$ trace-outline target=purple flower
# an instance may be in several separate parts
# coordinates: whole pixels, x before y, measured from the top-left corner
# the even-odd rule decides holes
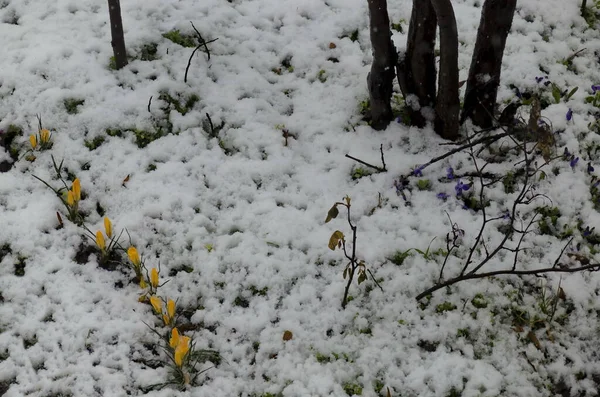
[[[446,171],[447,171],[447,173],[446,177],[450,180],[454,179],[455,178],[454,171],[452,167],[448,167]]]
[[[597,91],[600,91],[600,85],[592,85],[591,87],[593,95],[594,93],[595,95]]]
[[[590,174],[595,170],[591,163],[588,163],[587,168],[587,173]]]
[[[572,157],[572,155],[569,151],[567,147],[565,147],[563,154],[563,159],[566,160],[567,160]]]
[[[443,192],[441,192],[436,195],[438,199],[444,200],[445,201],[449,196],[449,195]]]
[[[543,79],[544,81],[544,77],[536,77],[538,76],[535,77],[536,83],[540,83]]]
[[[511,218],[510,213],[510,211],[509,210],[505,210],[503,213],[502,219],[503,219],[507,220]]]
[[[570,161],[570,166],[571,168],[575,168],[579,160],[579,157],[575,157],[573,156]]]
[[[587,225],[585,229],[583,232],[583,236],[586,237],[590,236],[594,230],[595,228],[590,229],[589,225],[588,227]]]
[[[573,116],[573,112],[571,108],[569,108],[566,114],[566,119],[567,121],[571,121]]]
[[[461,196],[463,191],[465,191],[469,190],[471,186],[469,184],[465,184],[461,181],[459,180],[455,186],[456,195],[459,196]]]
[[[412,172],[413,177],[414,176],[421,177],[423,176],[422,171],[425,167],[425,165],[419,165],[421,166],[417,166]]]

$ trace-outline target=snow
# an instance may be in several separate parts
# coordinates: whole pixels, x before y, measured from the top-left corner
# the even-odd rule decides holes
[[[384,395],[388,386],[392,396],[551,396],[561,379],[573,393],[596,396],[600,381],[598,322],[600,278],[594,273],[544,275],[548,289],[556,291],[560,281],[570,307],[557,310],[565,318],[535,332],[544,350],[540,352],[512,322],[511,309],[526,308],[532,315],[540,315],[538,278],[505,277],[467,281],[436,292],[418,303],[414,297],[436,282],[444,256],[425,257],[413,251],[399,267],[390,260],[397,251],[445,249],[446,234],[456,222],[465,232],[460,252],[464,256],[480,229],[481,214],[464,209],[455,196],[454,183],[441,181],[450,165],[459,174],[474,170],[466,151],[422,170],[434,189],[407,193],[411,206],[396,192],[393,181],[448,149],[429,127],[422,130],[396,123],[379,133],[359,121],[358,104],[367,98],[366,79],[371,60],[366,0],[202,0],[122,0],[121,5],[128,54],[135,57],[122,71],[108,69],[111,51],[107,3],[89,0],[5,0],[0,2],[0,130],[18,124],[25,132],[15,139],[22,156],[7,173],[0,173],[0,246],[11,245],[0,257],[0,388],[4,396],[344,396],[349,383],[362,386],[362,396]],[[600,227],[600,216],[591,204],[586,163],[599,164],[584,149],[600,140],[588,130],[593,108],[585,100],[592,84],[600,84],[600,34],[581,19],[577,1],[521,0],[507,43],[498,102],[516,99],[508,84],[535,91],[541,64],[560,88],[580,87],[572,99],[545,108],[541,115],[558,132],[558,154],[567,148],[582,159],[574,169],[560,159],[536,188],[548,198],[539,201],[561,209],[559,225]],[[168,380],[168,367],[147,365],[149,360],[167,360],[148,325],[162,329],[150,306],[137,301],[142,291],[125,265],[113,271],[100,269],[96,252],[81,264],[74,259],[82,245],[94,245],[85,230],[67,220],[64,204],[36,176],[57,187],[51,155],[81,180],[86,226],[93,232],[104,228],[96,203],[103,207],[123,245],[135,244],[148,266],[161,268],[159,295],[177,300],[178,312],[198,328],[191,333],[199,348],[217,349],[223,359],[216,366],[203,362],[197,384],[181,390],[171,386],[159,391],[147,391],[148,386]],[[371,279],[349,288],[353,300],[342,310],[344,255],[326,247],[332,231],[339,230],[352,239],[343,206],[337,219],[325,224],[326,211],[347,194],[352,198],[351,219],[358,228],[357,252],[384,288],[382,292]],[[461,45],[459,63],[461,81],[467,77],[482,1],[458,0],[454,3]],[[184,115],[172,109],[168,115],[175,132],[139,148],[132,130],[153,131],[153,120],[163,117],[161,91],[184,100],[195,94],[200,100]],[[534,230],[522,258],[523,269],[551,266],[566,242]],[[184,48],[161,36],[174,29],[193,35],[191,20],[207,41],[212,57],[198,50],[184,83],[185,66],[194,48]],[[37,132],[37,114],[52,132],[53,148],[35,152],[35,162],[24,158],[30,135]],[[382,146],[388,171],[353,180],[350,173],[359,165],[345,157],[345,153],[380,166]],[[517,194],[504,194],[501,184],[488,191],[493,217],[509,207]],[[411,1],[389,1],[390,22],[410,19]],[[509,254],[493,259],[486,268],[501,269],[513,264]],[[143,46],[157,43],[156,60],[139,60]],[[214,126],[225,125],[215,140],[203,128],[208,113]],[[393,32],[396,48],[404,49],[408,24],[403,22],[404,33]],[[465,262],[451,256],[445,274],[455,274]],[[65,110],[66,99],[85,99],[73,115]],[[106,139],[96,150],[89,150],[84,143],[100,136]],[[570,69],[560,62],[584,47]],[[488,307],[476,308],[471,300],[481,293]],[[515,164],[493,164],[494,172],[508,172]],[[486,238],[491,247],[503,235],[492,230]],[[25,262],[24,276],[16,275],[15,264]],[[122,137],[106,135],[107,128],[122,130]],[[439,191],[451,195],[445,202],[435,197]],[[456,305],[455,310],[437,310],[445,303]],[[281,340],[286,329],[294,334],[290,341]],[[569,108],[575,112],[571,122],[564,118]],[[0,161],[11,158],[0,148]],[[58,230],[57,211],[65,225]],[[358,29],[358,41],[349,39]]]

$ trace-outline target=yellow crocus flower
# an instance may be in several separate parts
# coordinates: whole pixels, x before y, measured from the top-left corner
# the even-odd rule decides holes
[[[175,349],[178,345],[180,336],[177,328],[173,328],[171,333],[171,337],[169,342],[171,347],[171,348]]]
[[[139,283],[141,288],[143,289],[147,288],[147,284],[145,280],[143,279],[145,278],[141,278]]]
[[[154,295],[150,297],[150,302],[156,313],[161,314],[162,312],[162,303],[159,297],[158,297]]]
[[[107,237],[110,239],[112,238],[112,224],[109,218],[108,217],[104,217],[104,226]]]
[[[174,300],[169,299],[167,303],[167,313],[169,318],[172,319],[175,317],[175,313],[176,305]]]
[[[179,338],[179,342],[176,348],[175,347],[174,358],[175,362],[177,366],[181,367],[183,365],[183,361],[185,357],[189,350],[189,344],[190,338],[185,336],[183,336]]]
[[[37,140],[35,135],[30,135],[29,140],[33,150],[34,149],[37,147]]]
[[[50,131],[46,129],[43,129],[39,131],[41,144],[42,143],[46,143],[49,142],[51,136]]]
[[[67,194],[67,202],[68,206],[73,207],[75,203],[74,195],[72,191],[70,189]]]
[[[74,198],[76,202],[80,201],[81,197],[81,191],[80,182],[78,178],[75,178],[72,185],[72,189],[74,196]]]
[[[150,276],[150,280],[152,287],[156,289],[158,287],[159,283],[159,274],[156,268],[152,268],[151,271]]]
[[[169,314],[163,314],[162,317],[164,325],[169,325],[170,323],[170,319],[168,315]]]
[[[96,236],[96,243],[99,248],[103,251],[104,251],[106,247],[105,244],[105,240],[103,235],[101,231],[97,231]]]
[[[137,250],[134,246],[132,246],[128,248],[127,254],[131,262],[137,267],[141,266],[141,262],[139,254]]]

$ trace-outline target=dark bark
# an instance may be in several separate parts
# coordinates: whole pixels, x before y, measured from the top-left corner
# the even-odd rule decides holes
[[[380,130],[385,129],[393,118],[391,106],[391,100],[393,89],[393,81],[395,77],[395,73],[394,69],[397,62],[397,56],[396,51],[391,39],[390,25],[386,0],[368,0],[370,23],[370,37],[373,49],[373,61],[370,73],[367,77],[367,81],[370,99],[371,113],[371,125],[373,129]]]
[[[516,0],[486,0],[483,6],[476,42],[468,77],[463,110],[461,117],[461,123],[470,117],[474,124],[483,128],[492,127],[494,116],[494,110],[500,78],[503,53],[505,48],[506,40],[511,27],[516,5]]]
[[[397,71],[400,87],[404,97],[408,100],[411,111],[411,123],[422,128],[426,121],[421,113],[420,109],[424,107],[433,106],[435,102],[436,92],[436,73],[434,49],[435,45],[437,24],[435,12],[430,0],[413,0],[413,5],[408,34],[406,53],[403,59],[399,62]],[[414,94],[418,100],[419,104],[410,104],[410,97]]]
[[[120,0],[108,0],[109,11],[111,31],[111,44],[113,49],[116,68],[120,69],[128,64],[127,59],[121,14]]]
[[[435,109],[436,116],[434,127],[437,134],[446,139],[454,140],[458,138],[460,105],[459,94],[458,49],[458,38],[456,21],[452,5],[450,0],[431,0],[437,19],[440,30],[440,66],[438,88]]]

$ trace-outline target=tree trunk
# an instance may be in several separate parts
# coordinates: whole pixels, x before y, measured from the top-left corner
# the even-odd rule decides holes
[[[109,11],[111,31],[111,44],[113,49],[116,68],[120,69],[128,64],[127,59],[121,14],[120,0],[108,0]]]
[[[413,0],[413,5],[408,34],[406,53],[403,59],[399,62],[397,70],[400,87],[406,101],[409,106],[411,119],[411,124],[421,127],[425,125],[425,118],[421,112],[421,108],[433,106],[435,102],[436,92],[436,73],[434,49],[435,45],[437,24],[435,12],[430,0]],[[417,96],[418,103],[411,103],[411,95]]]
[[[371,113],[371,125],[373,129],[380,130],[385,129],[393,118],[391,106],[391,100],[393,89],[393,81],[395,77],[395,73],[394,69],[397,61],[397,56],[396,51],[391,39],[390,25],[386,0],[368,0],[370,23],[370,35],[373,51],[373,61],[371,70],[367,77],[367,81],[370,99]]]
[[[467,83],[463,111],[461,117],[461,123],[470,117],[474,124],[483,128],[491,127],[494,119],[494,110],[500,78],[502,59],[507,37],[511,27],[517,0],[486,0],[483,6],[482,13]]]
[[[459,93],[458,52],[458,38],[456,21],[452,5],[450,0],[431,0],[437,19],[440,30],[440,66],[438,88],[435,109],[436,116],[434,127],[437,134],[446,139],[454,140],[458,138],[460,104]]]

